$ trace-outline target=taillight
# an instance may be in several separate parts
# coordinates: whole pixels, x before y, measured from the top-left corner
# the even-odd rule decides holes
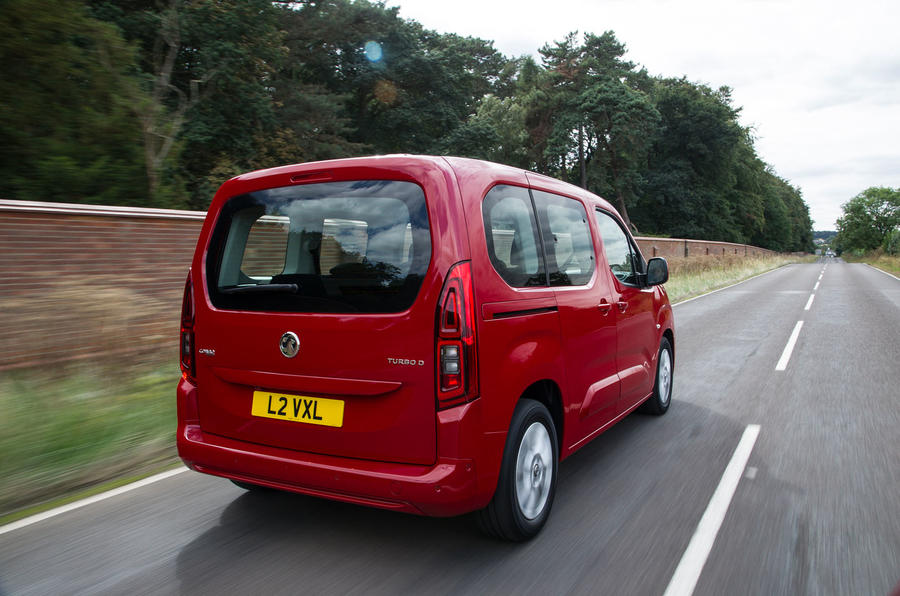
[[[478,397],[477,357],[476,348],[475,309],[470,262],[461,262],[452,267],[445,282],[438,305],[436,362],[437,360],[437,397],[439,409],[451,407],[470,401]]]
[[[193,381],[195,376],[195,354],[194,321],[194,307],[191,275],[189,271],[186,282],[183,297],[181,320],[180,345],[180,363],[183,377],[189,381]]]

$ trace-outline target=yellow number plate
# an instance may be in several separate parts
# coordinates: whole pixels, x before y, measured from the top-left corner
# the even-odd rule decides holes
[[[263,417],[336,427],[342,427],[343,418],[344,402],[340,400],[327,399],[259,391],[254,391],[251,412],[253,416]]]

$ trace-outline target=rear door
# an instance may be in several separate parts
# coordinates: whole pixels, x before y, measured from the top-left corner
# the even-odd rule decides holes
[[[357,180],[271,188],[233,197],[224,206],[210,239],[205,260],[206,307],[198,309],[195,328],[198,353],[197,372],[200,420],[203,431],[247,442],[305,452],[384,461],[429,464],[435,460],[434,321],[437,296],[422,290],[432,253],[428,210],[423,189],[411,181]]]

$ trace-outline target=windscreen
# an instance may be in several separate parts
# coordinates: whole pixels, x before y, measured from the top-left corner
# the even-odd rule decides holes
[[[411,307],[419,290],[431,257],[431,242],[424,193],[418,185],[408,182],[375,180],[313,184],[269,189],[235,197],[225,204],[213,234],[207,259],[207,277],[211,300],[216,308],[258,311],[300,312],[378,313],[399,312]]]

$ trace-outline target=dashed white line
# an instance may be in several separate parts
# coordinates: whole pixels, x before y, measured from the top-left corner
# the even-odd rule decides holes
[[[693,592],[731,502],[760,431],[760,425],[752,424],[747,426],[699,523],[669,583],[664,596],[690,596]]]
[[[805,311],[809,311],[811,307],[815,297],[814,293],[810,295],[810,296],[807,303],[806,304],[804,309]]]
[[[0,527],[0,535],[10,532],[83,507],[148,485],[186,471],[187,467],[180,467],[166,472],[160,473],[118,488],[111,490],[37,514],[33,515]]]
[[[780,358],[775,368],[776,371],[782,371],[786,370],[789,361],[803,325],[803,320],[797,322]]]
[[[820,286],[820,282],[818,280],[814,287],[814,291],[816,291],[818,290]]]

